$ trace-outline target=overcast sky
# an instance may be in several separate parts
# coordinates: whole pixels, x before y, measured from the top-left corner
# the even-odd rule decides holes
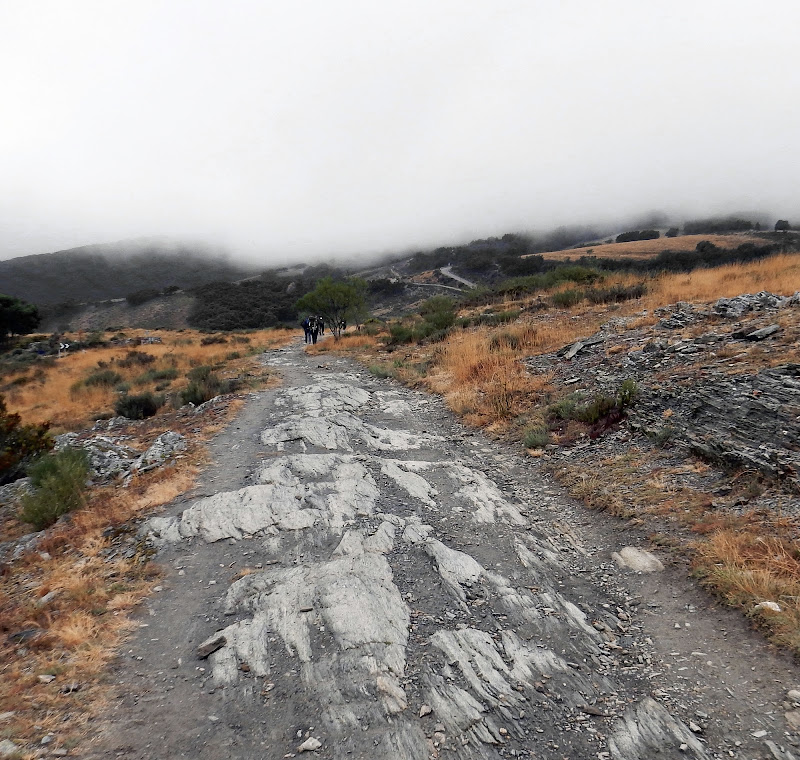
[[[250,1],[160,0],[1,0],[0,13],[0,259],[91,243],[154,235],[207,239],[265,261],[400,249],[662,209],[691,215],[736,209],[762,209],[786,217],[800,212],[800,1],[678,0],[658,4],[634,0],[401,0]]]

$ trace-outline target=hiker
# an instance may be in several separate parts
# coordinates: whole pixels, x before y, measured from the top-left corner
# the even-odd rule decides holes
[[[312,341],[310,341],[316,345],[319,331],[319,323],[317,317],[309,317],[310,327],[310,332]]]
[[[324,321],[322,316],[317,316],[317,320],[319,327],[319,333],[320,335],[324,335],[325,331],[325,326]]]
[[[306,344],[310,343],[311,331],[311,327],[310,318],[306,317],[301,324],[304,331],[304,343]]]

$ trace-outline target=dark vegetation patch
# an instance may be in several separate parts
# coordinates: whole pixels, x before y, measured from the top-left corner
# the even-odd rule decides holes
[[[23,425],[19,414],[9,413],[6,406],[5,400],[0,394],[0,485],[4,485],[25,476],[27,469],[38,456],[52,448],[52,441],[48,433],[49,425]]]

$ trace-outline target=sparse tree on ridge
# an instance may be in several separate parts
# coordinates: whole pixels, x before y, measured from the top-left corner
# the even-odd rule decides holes
[[[35,305],[11,296],[0,294],[0,343],[6,343],[12,335],[23,335],[31,333],[39,326],[41,319],[38,309]]]
[[[777,231],[786,232],[790,230],[791,226],[787,220],[779,220],[775,223],[774,230]]]
[[[354,278],[344,281],[334,281],[329,276],[318,281],[314,289],[298,300],[297,307],[298,311],[321,316],[333,334],[335,341],[339,339],[345,324],[349,321],[362,320],[366,310],[366,300],[365,296],[367,288],[366,282],[358,278]]]

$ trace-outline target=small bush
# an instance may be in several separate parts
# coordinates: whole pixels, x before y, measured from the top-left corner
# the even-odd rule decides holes
[[[113,387],[122,381],[122,376],[118,373],[110,369],[100,369],[89,375],[82,383],[87,386]]]
[[[116,414],[134,420],[141,420],[155,415],[160,407],[164,404],[164,397],[155,395],[150,392],[136,395],[124,395],[119,398],[115,404],[115,410]]]
[[[217,396],[235,392],[241,387],[241,381],[237,378],[222,380],[207,367],[198,367],[190,373],[190,384],[180,393],[181,403],[199,405]],[[192,378],[191,374],[197,370],[206,370],[210,370],[206,373],[202,372],[199,377]]]
[[[677,431],[674,427],[667,425],[651,433],[648,433],[648,438],[659,448],[664,448],[668,446],[673,439]]]
[[[550,434],[546,427],[538,425],[526,429],[523,435],[523,444],[526,448],[533,449],[538,449],[542,448],[550,442]]]
[[[228,360],[235,360],[241,358],[241,353],[238,351],[234,351],[227,354],[226,353],[225,359]]]
[[[178,376],[177,369],[169,367],[171,368],[155,369],[149,370],[135,379],[134,383],[138,385],[143,385],[151,382],[168,381],[175,380]]]
[[[569,289],[553,293],[550,297],[551,302],[555,307],[568,308],[574,306],[582,302],[585,297],[585,292],[577,289]]]
[[[392,324],[389,328],[389,344],[403,344],[412,342],[414,338],[414,334],[412,329],[402,324]]]
[[[576,408],[583,398],[581,394],[573,393],[555,402],[548,407],[548,414],[551,418],[565,421],[572,419]]]
[[[200,342],[202,346],[217,344],[227,344],[227,340],[224,336],[220,335],[210,335],[202,338]]]
[[[80,507],[85,503],[84,493],[89,472],[89,463],[87,454],[83,449],[66,448],[56,453],[43,457],[28,469],[34,491],[23,497],[19,515],[22,520],[40,530],[50,526],[63,515]]]
[[[630,379],[626,379],[620,386],[619,390],[617,392],[617,406],[622,410],[630,406],[638,394],[638,388],[634,380]]]
[[[489,343],[489,350],[492,352],[497,352],[505,349],[518,350],[521,345],[521,341],[518,335],[508,332],[499,332],[492,336]]]
[[[369,365],[369,372],[376,377],[383,379],[392,376],[392,372],[385,367],[380,365]]]
[[[592,304],[612,303],[616,303],[639,298],[645,295],[647,290],[643,283],[626,286],[620,285],[615,285],[608,288],[588,289],[584,295]]]
[[[191,369],[187,374],[188,379],[193,382],[201,382],[206,380],[212,375],[212,367],[208,365],[201,365]]]
[[[135,350],[132,350],[126,353],[126,357],[118,361],[119,366],[126,368],[141,366],[146,366],[154,362],[157,358],[153,355],[148,353]]]
[[[616,398],[602,394],[598,394],[592,398],[589,402],[575,407],[572,418],[589,425],[595,424],[602,418],[607,416],[616,406]]]

